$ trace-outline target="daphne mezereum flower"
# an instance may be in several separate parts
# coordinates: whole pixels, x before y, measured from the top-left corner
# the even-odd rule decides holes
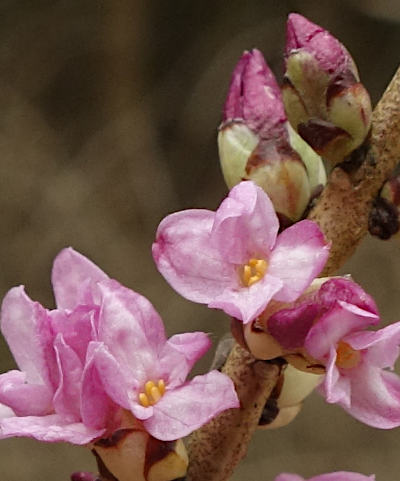
[[[366,330],[379,322],[379,316],[374,300],[350,279],[333,278],[323,284],[316,293],[300,302],[297,306],[276,312],[267,321],[268,330],[284,349],[282,355],[296,367],[309,372],[326,372],[318,389],[328,403],[338,403],[352,416],[368,425],[384,429],[400,426],[400,377],[384,369],[392,368],[399,355],[400,335],[400,321],[377,331]]]
[[[355,472],[349,472],[341,471],[339,472],[327,473],[310,478],[306,480],[302,477],[296,474],[287,473],[283,473],[279,475],[275,478],[275,481],[375,481],[375,475],[366,476]]]
[[[251,180],[264,189],[269,196],[284,225],[292,223],[300,219],[310,200],[310,197],[326,183],[326,177],[322,160],[290,126],[285,113],[280,89],[261,52],[257,48],[243,53],[233,72],[223,112],[222,124],[219,129],[218,142],[220,161],[226,183],[230,189],[243,180]]]
[[[192,366],[209,348],[210,342],[206,334],[198,332],[175,335],[167,340],[161,318],[147,299],[112,280],[88,259],[71,249],[64,249],[55,259],[52,276],[57,309],[49,311],[29,298],[22,287],[13,288],[5,296],[1,310],[1,329],[20,370],[13,370],[0,376],[0,401],[1,405],[0,438],[15,436],[28,436],[44,441],[66,441],[77,444],[84,444],[101,437],[108,437],[116,429],[120,429],[125,410],[132,413],[154,437],[163,440],[175,440],[196,429],[224,409],[239,406],[232,380],[215,370],[186,383],[186,377]]]
[[[206,304],[210,307],[222,309],[228,314],[246,323],[259,316],[271,299],[287,302],[293,302],[320,272],[327,259],[329,247],[316,223],[306,220],[296,223],[277,236],[279,223],[271,202],[263,190],[250,181],[245,181],[234,187],[216,212],[200,209],[177,212],[166,217],[159,225],[153,249],[153,256],[160,272],[177,292],[192,301]]]

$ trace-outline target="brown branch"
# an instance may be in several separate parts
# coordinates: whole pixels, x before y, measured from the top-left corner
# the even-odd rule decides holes
[[[236,344],[232,350],[222,371],[230,376],[234,383],[241,405],[240,409],[232,409],[224,412],[209,423],[194,433],[190,438],[188,447],[190,460],[187,479],[191,481],[223,481],[229,479],[235,467],[246,454],[248,445],[253,433],[257,427],[263,408],[279,378],[281,368],[276,364],[259,361],[252,357],[250,353]]]
[[[327,275],[334,273],[352,254],[363,237],[367,233],[368,223],[368,216],[371,209],[372,203],[383,183],[393,170],[400,159],[400,68],[399,68],[374,111],[373,116],[370,143],[363,162],[357,171],[349,174],[340,168],[336,168],[330,177],[329,182],[318,201],[317,205],[313,208],[308,217],[318,223],[325,235],[332,243],[329,259],[322,274]]]

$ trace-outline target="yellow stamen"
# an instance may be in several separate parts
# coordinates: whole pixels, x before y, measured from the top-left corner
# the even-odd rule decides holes
[[[352,368],[358,365],[360,361],[361,356],[360,352],[353,349],[347,342],[339,341],[337,349],[337,354],[336,365],[341,368]]]
[[[251,258],[247,264],[243,265],[241,275],[243,285],[249,287],[263,278],[267,270],[268,265],[267,261],[263,259]]]
[[[142,406],[147,407],[151,406],[157,403],[161,398],[164,394],[166,389],[165,383],[163,379],[159,379],[157,384],[153,381],[147,381],[144,387],[144,392],[140,392],[138,398],[139,402]]]
[[[162,396],[165,392],[165,383],[163,379],[160,379],[158,382],[158,388]]]
[[[150,402],[146,394],[144,393],[140,393],[139,396],[139,400],[140,404],[144,407],[146,407],[150,406]]]
[[[145,391],[148,397],[152,396],[151,395],[151,391],[155,384],[153,381],[147,381],[145,385]]]

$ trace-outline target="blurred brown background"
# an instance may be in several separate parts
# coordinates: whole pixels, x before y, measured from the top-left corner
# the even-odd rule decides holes
[[[400,38],[400,2],[296,0],[229,1],[89,0],[0,0],[0,295],[16,284],[25,284],[30,295],[51,307],[53,303],[49,278],[53,256],[67,244],[87,255],[112,276],[150,298],[163,317],[170,333],[199,329],[211,332],[215,341],[229,328],[225,315],[180,299],[157,273],[149,251],[158,222],[169,212],[190,207],[215,208],[226,192],[219,168],[216,147],[216,130],[231,71],[242,50],[256,46],[262,50],[275,73],[281,76],[285,18],[290,11],[298,11],[331,31],[345,43],[357,61],[364,82],[375,103],[398,65]],[[377,474],[377,481],[399,481],[400,430],[380,431],[361,425],[336,407],[326,405],[314,394],[299,417],[289,426],[276,432],[257,432],[247,458],[234,475],[233,480],[270,481],[281,471],[297,472],[305,476],[341,469]],[[66,445],[48,445],[29,440],[15,439],[0,442],[0,481],[67,481],[72,470],[95,469],[89,451]],[[368,239],[345,268],[376,297],[386,322],[399,319],[400,277],[399,245]],[[0,343],[1,372],[13,367],[13,362],[3,339]],[[206,369],[210,356],[199,368]]]

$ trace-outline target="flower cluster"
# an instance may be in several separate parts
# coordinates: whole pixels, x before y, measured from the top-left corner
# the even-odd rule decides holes
[[[56,258],[53,266],[52,279],[57,306],[56,310],[48,310],[28,297],[22,286],[11,289],[4,298],[1,310],[1,330],[20,369],[0,375],[0,402],[3,406],[0,421],[0,437],[27,436],[46,441],[66,441],[78,444],[85,444],[98,438],[109,436],[122,425],[126,413],[131,413],[151,435],[160,440],[174,440],[185,436],[225,409],[238,407],[238,400],[231,379],[215,370],[185,383],[187,376],[193,365],[211,346],[207,334],[196,332],[176,335],[167,340],[161,318],[147,299],[110,278],[89,260],[71,249],[65,249]]]

